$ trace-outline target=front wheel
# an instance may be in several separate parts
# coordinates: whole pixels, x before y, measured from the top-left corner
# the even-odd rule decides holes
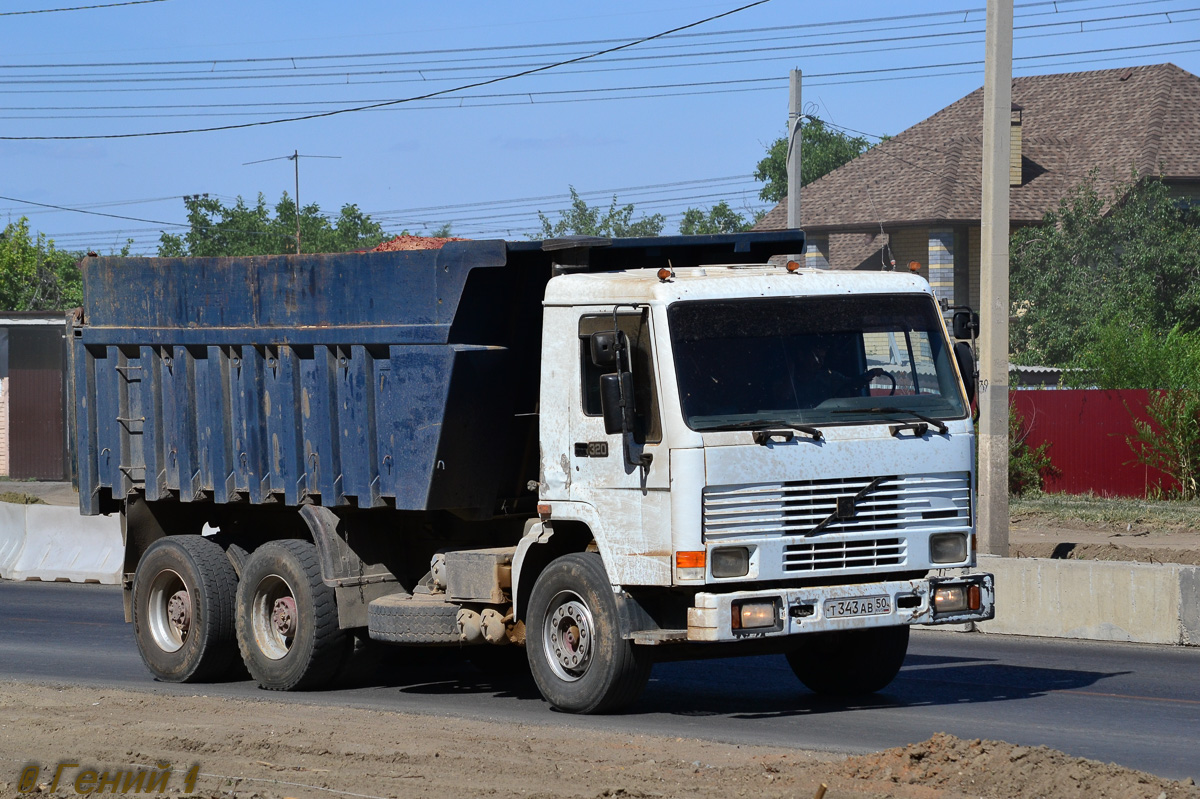
[[[237,640],[247,669],[262,688],[273,690],[299,690],[318,687],[332,679],[353,647],[353,638],[339,627],[335,591],[322,582],[316,549],[310,542],[299,540],[282,540],[268,543],[256,549],[246,561],[237,593]]]
[[[909,626],[894,626],[833,632],[813,633],[802,636],[800,645],[786,656],[793,671],[803,684],[817,694],[836,696],[850,696],[870,694],[881,690],[891,683],[899,671],[905,659],[909,640]]]
[[[136,569],[133,586],[135,637],[143,661],[158,679],[170,682],[198,682],[214,680],[224,675],[233,663],[237,653],[234,631],[234,599],[237,583],[237,576],[223,549],[213,541],[197,535],[180,535],[160,539],[147,548]]]
[[[636,699],[648,680],[652,668],[649,660],[621,635],[617,602],[600,557],[591,553],[565,555],[550,563],[536,581],[529,602],[526,647],[532,675],[543,697],[558,710],[579,713],[604,713],[618,710]]]

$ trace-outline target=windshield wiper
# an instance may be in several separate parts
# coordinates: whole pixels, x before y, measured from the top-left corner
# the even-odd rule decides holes
[[[838,409],[830,412],[836,414],[861,413],[903,413],[915,417],[921,421],[930,425],[937,429],[938,433],[944,435],[948,433],[948,428],[944,422],[909,409],[888,406],[886,407],[877,407],[850,409]]]
[[[717,425],[711,428],[703,428],[707,430],[729,430],[756,429],[755,443],[763,443],[766,439],[765,434],[772,432],[764,428],[779,427],[804,433],[812,437],[814,441],[821,441],[824,437],[822,431],[814,426],[795,423],[786,420],[776,419],[751,419]],[[764,434],[764,436],[757,435],[760,433]]]

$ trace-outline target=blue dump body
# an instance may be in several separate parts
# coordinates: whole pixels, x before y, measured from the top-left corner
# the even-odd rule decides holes
[[[779,233],[571,242],[449,242],[442,250],[324,255],[176,259],[88,258],[83,263],[85,307],[71,328],[73,460],[84,515],[115,511],[130,492],[143,492],[147,501],[384,507],[405,510],[454,509],[489,515],[509,499],[529,495],[526,483],[537,478],[537,408],[542,296],[555,262],[593,270],[706,263],[765,261],[772,254],[803,251],[803,233]]]

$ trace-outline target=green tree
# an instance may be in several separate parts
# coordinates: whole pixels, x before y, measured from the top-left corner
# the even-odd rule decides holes
[[[1013,359],[1024,364],[1073,365],[1095,345],[1104,325],[1116,319],[1136,328],[1164,333],[1178,326],[1183,333],[1200,329],[1200,230],[1195,211],[1171,198],[1169,188],[1157,179],[1141,179],[1137,175],[1117,186],[1109,197],[1100,196],[1092,176],[1043,218],[1041,226],[1021,228],[1012,235],[1010,270],[1014,320],[1011,332]]]
[[[694,207],[686,210],[680,222],[679,230],[682,235],[697,235],[741,232],[749,230],[756,223],[754,218],[748,219],[731,209],[727,203],[723,201],[711,207],[707,213]]]
[[[558,212],[560,218],[555,222],[542,212],[538,212],[541,228],[540,237],[544,239],[573,235],[611,237],[648,237],[660,235],[665,222],[665,215],[657,214],[633,219],[635,209],[633,203],[619,206],[615,194],[610,205],[606,210],[599,206],[589,206],[579,195],[575,188],[569,187],[572,201],[570,208]]]
[[[255,206],[249,206],[240,195],[231,207],[214,198],[195,196],[185,198],[189,229],[181,235],[162,233],[158,255],[166,257],[201,257],[295,253],[296,203],[285,192],[272,211],[260,192]],[[334,253],[373,247],[388,237],[380,225],[352,204],[345,205],[333,222],[321,214],[319,206],[314,203],[300,208],[301,250],[310,253]]]
[[[820,119],[806,118],[801,125],[801,186],[807,185],[851,160],[867,150],[871,146],[866,138],[854,137],[828,127]],[[767,154],[757,165],[754,175],[755,179],[765,184],[760,191],[760,198],[765,201],[777,203],[787,196],[787,175],[786,160],[788,145],[788,138],[784,136],[777,139],[767,146]]]
[[[64,310],[82,304],[82,281],[78,265],[79,255],[58,250],[42,233],[31,236],[27,219],[23,217],[14,222],[9,223],[0,234],[0,309],[16,311],[45,311]]]

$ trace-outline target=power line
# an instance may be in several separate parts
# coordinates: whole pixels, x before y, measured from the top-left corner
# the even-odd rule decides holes
[[[477,109],[520,106],[688,97],[751,92],[774,91],[787,77],[774,76],[726,81],[699,81],[683,83],[612,87],[570,91],[469,95],[449,99],[458,104],[392,106],[370,110],[384,111],[415,111]],[[979,66],[982,62],[969,61],[944,64],[933,64],[881,70],[869,70],[826,73],[813,73],[807,84],[811,87],[846,85],[862,83],[926,79],[979,74],[977,69],[955,69],[961,67]],[[5,119],[32,119],[115,118],[126,119],[218,117],[259,115],[264,112],[223,112],[188,114],[138,114],[74,116],[52,115],[9,115]],[[1037,66],[1018,67],[1027,70],[1101,63],[1128,63],[1127,55],[1063,61]],[[1200,51],[1200,47],[1161,51],[1153,55],[1191,54]],[[550,95],[590,94],[586,97],[550,97]],[[914,74],[910,71],[925,69],[941,71]],[[905,74],[888,77],[884,73],[901,71]],[[597,95],[603,92],[631,92],[626,94]],[[1028,58],[1047,58],[1060,56],[1045,55]],[[1171,43],[1150,46],[1163,48]],[[329,105],[336,101],[313,103]],[[847,78],[840,81],[827,78]]]
[[[103,4],[72,7],[45,9],[18,11],[0,12],[0,16],[11,16],[89,10],[163,2],[167,0],[125,0],[125,2],[119,2]]]
[[[441,67],[424,64],[388,63],[359,65],[335,71],[312,72],[305,68],[258,70],[253,75],[241,70],[202,73],[184,72],[165,73],[160,70],[149,76],[137,72],[105,73],[90,77],[79,77],[79,72],[41,76],[21,74],[8,76],[5,85],[107,84],[174,83],[200,82],[217,84],[205,88],[218,89],[324,85],[310,81],[314,78],[334,78],[345,79],[386,75],[413,75],[408,80],[395,82],[433,82],[451,79],[436,77],[438,73],[471,72],[494,68],[494,64],[464,65],[462,58],[450,62],[452,66]],[[860,50],[845,50],[848,45],[889,45],[889,50],[914,49],[915,45],[896,47],[896,43],[981,35],[982,29],[928,33],[897,37],[892,29],[887,37],[836,41],[825,40],[815,44],[792,44],[682,53],[650,53],[654,48],[646,48],[643,55],[596,59],[593,63],[630,65],[561,70],[558,74],[589,74],[636,69],[718,65],[780,59],[791,53],[816,48],[839,48],[831,52],[807,53],[806,58],[832,57],[858,53],[877,53],[876,47]],[[1165,12],[1158,11],[1017,26],[1017,30],[1031,30],[1080,26],[1064,33],[1075,35],[1113,30],[1113,26],[1084,30],[1083,26],[1168,16]],[[747,58],[712,62],[712,57],[772,52],[781,54],[772,58]],[[1162,21],[1120,26],[1124,30],[1136,27],[1153,27],[1192,20],[1172,20],[1168,17]],[[261,86],[240,85],[249,81],[286,80],[290,83]],[[1173,9],[1175,15],[1196,13],[1200,8]],[[1051,32],[1021,36],[1026,38],[1065,35]],[[952,44],[960,47],[978,42],[973,39]],[[673,61],[677,63],[645,65],[647,61]],[[178,90],[186,87],[171,86],[157,91]],[[537,64],[523,63],[519,67],[531,67]],[[392,69],[383,69],[375,67],[401,67]],[[761,43],[762,39],[748,40]]]
[[[111,201],[92,203],[74,204],[72,208],[83,209],[113,207],[127,205],[135,205],[177,200],[179,199],[178,195],[131,200]],[[28,215],[44,213],[52,213],[57,209],[45,209],[39,210],[11,208],[0,208],[0,215],[21,211],[22,215]]]
[[[272,107],[289,108],[336,105],[347,102],[368,103],[374,106],[387,106],[391,102],[384,100],[330,100],[320,101],[263,102],[253,103],[166,104],[89,106],[37,106],[11,107],[9,111],[69,111],[100,110],[122,111],[133,110],[158,110],[188,108],[219,109],[247,108],[264,110]],[[209,87],[178,86],[169,88],[152,89],[148,91],[185,91],[239,88],[297,88],[346,84],[335,82],[316,82],[284,84],[261,84],[257,86]],[[121,114],[119,118],[188,118],[193,117],[248,116],[252,114],[227,111],[223,113],[206,113],[184,114],[156,113],[135,115]],[[536,96],[543,96],[543,92],[521,92],[508,95],[459,95],[455,97],[433,97],[433,102],[511,96],[532,98]],[[111,88],[93,89],[36,90],[37,94],[53,93],[106,93],[136,91],[143,93],[146,89],[123,89]],[[736,63],[750,63],[758,61],[779,61],[784,56],[738,59],[708,62],[708,66]],[[59,119],[62,115],[9,114],[2,116],[7,119]],[[633,67],[618,67],[605,69],[585,70],[564,70],[559,74],[583,74],[608,71],[625,71]],[[1062,57],[1066,55],[1092,54],[1099,51],[1094,49],[1069,53],[1048,54],[1023,57],[1036,59]],[[974,61],[892,69],[928,69],[979,64]],[[1190,42],[1164,42],[1135,46],[1131,49],[1168,47]],[[361,86],[384,83],[411,82],[406,80],[387,80],[365,81],[359,80],[352,85]],[[0,93],[17,94],[34,93],[35,90],[17,89],[0,89]],[[839,73],[809,73],[816,77],[844,76],[857,73],[843,72]],[[809,58],[842,56],[848,53],[829,53],[809,54]],[[632,91],[637,87],[609,87],[603,91]],[[102,119],[107,117],[97,114],[70,118]],[[640,71],[657,67],[643,65],[635,68]],[[669,65],[669,67],[702,65],[698,63],[693,65]],[[908,47],[895,47],[894,50],[913,49]],[[1146,25],[1160,25],[1169,23],[1146,23]],[[1170,54],[1192,51],[1172,51]]]
[[[590,54],[455,88],[436,91],[423,95],[357,107],[310,114],[291,118],[200,128],[135,133],[20,137],[0,136],[0,140],[75,140],[116,139],[196,133],[247,128],[308,120],[361,111],[441,96],[458,91],[476,88],[546,71],[633,47],[639,44],[723,18],[766,3],[771,0],[755,0],[750,3],[704,19]]]
[[[465,53],[492,52],[575,46],[593,46],[618,43],[626,40],[609,38],[560,42],[404,51],[310,55],[244,57],[220,59],[187,59],[115,62],[82,62],[32,65],[28,64],[0,64],[0,69],[25,68],[114,67],[135,66],[214,66],[224,64],[257,63],[288,63],[306,61],[424,55],[460,55]],[[749,34],[776,33],[780,31],[853,26],[869,23],[894,22],[983,14],[986,9],[981,7],[952,9],[944,11],[777,26],[711,31],[672,32],[655,38],[664,39],[702,38]],[[1059,11],[1058,6],[1089,1],[1085,0],[1041,0],[1037,2],[1018,4],[1015,8],[1054,7],[1054,11],[1019,16],[1043,16],[1049,14],[1076,13],[1111,8],[1123,8],[1161,4],[1171,0],[1141,0],[1137,2],[1113,3],[1077,10]],[[894,30],[896,26],[890,25],[876,30]]]
[[[83,214],[161,225],[180,227],[189,227],[185,224],[155,220],[112,214],[33,201],[0,195],[0,200],[31,205],[44,208]]]
[[[401,218],[419,215],[445,217],[453,217],[453,211],[470,209],[478,213],[469,216],[449,219],[454,225],[476,226],[481,222],[528,219],[531,226],[536,227],[538,210],[531,204],[544,202],[560,204],[570,202],[570,193],[561,193],[483,202],[431,206],[385,211],[365,211],[364,215],[381,224],[416,225],[427,228],[430,224],[425,220]],[[622,196],[626,199],[649,193],[675,192],[695,188],[715,188],[725,184],[753,180],[750,175],[739,175],[666,182],[576,192],[582,198],[589,199]],[[680,197],[653,197],[637,201],[639,208],[652,208],[681,203],[693,204],[700,200],[729,198],[729,190],[718,193],[696,194]],[[157,228],[71,232],[50,237],[55,240],[82,239],[132,234],[154,234],[160,232]],[[528,208],[500,214],[482,214],[477,212],[509,207],[524,203]],[[246,235],[289,235],[260,231],[222,229],[223,233]],[[180,227],[189,226],[179,223],[165,223],[106,214],[116,218]],[[81,212],[78,207],[37,203],[41,206],[57,210]],[[757,191],[758,186],[748,186],[740,191]],[[11,201],[24,203],[29,202],[21,199],[0,197]],[[323,218],[332,221],[337,217],[327,213]],[[557,208],[549,213],[559,213]]]

